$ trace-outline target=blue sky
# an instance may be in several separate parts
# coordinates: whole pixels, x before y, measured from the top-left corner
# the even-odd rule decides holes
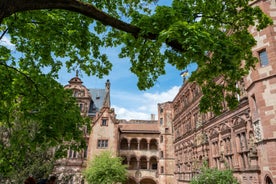
[[[110,60],[113,64],[113,68],[109,75],[101,79],[91,76],[90,77],[82,73],[80,75],[81,81],[82,79],[84,85],[88,88],[104,88],[106,80],[109,79],[111,83],[111,104],[115,109],[115,113],[117,114],[117,118],[122,119],[150,119],[150,114],[157,114],[157,103],[161,103],[173,100],[183,82],[183,80],[179,73],[182,72],[169,65],[166,66],[166,75],[160,76],[154,87],[151,88],[145,91],[140,91],[137,86],[137,76],[130,72],[130,63],[127,58],[122,59],[118,58],[119,50],[118,48],[110,48],[106,50],[106,52]],[[75,76],[75,73],[68,73],[63,70],[58,81],[63,85],[67,84],[70,79]],[[194,67],[188,67],[189,70],[193,70]]]
[[[137,78],[134,74],[129,71],[130,63],[127,58],[122,59],[118,57],[119,51],[120,53],[120,48],[110,48],[103,50],[108,56],[109,60],[113,63],[113,68],[109,75],[101,79],[91,76],[90,77],[81,72],[79,76],[87,88],[104,88],[106,80],[109,79],[111,83],[111,104],[115,109],[115,113],[117,114],[117,118],[122,119],[150,119],[152,113],[157,115],[157,104],[173,100],[183,82],[183,80],[179,73],[182,72],[169,65],[166,66],[166,75],[160,76],[156,83],[152,88],[145,91],[140,91],[137,86]],[[73,73],[68,73],[65,68],[60,73],[58,81],[63,85],[66,85],[71,78],[75,76],[75,72]],[[12,44],[9,41],[8,37],[4,37],[1,41],[0,45],[5,45],[12,48]],[[171,2],[167,0],[160,0],[158,4],[167,4]],[[190,65],[187,69],[191,71],[196,68]]]

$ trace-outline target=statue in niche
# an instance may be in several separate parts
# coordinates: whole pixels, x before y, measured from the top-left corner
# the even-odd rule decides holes
[[[255,140],[254,136],[252,132],[250,132],[249,136],[248,147],[251,155],[256,155],[257,154],[256,143],[255,145]]]
[[[230,139],[227,139],[226,142],[226,153],[230,153],[231,151],[231,144]]]
[[[197,146],[201,144],[202,142],[202,133],[199,133],[196,137],[196,144]]]
[[[205,132],[202,134],[202,138],[203,144],[209,143],[208,142],[208,137],[206,133]]]
[[[241,148],[244,149],[246,148],[246,144],[244,143],[246,143],[245,136],[244,134],[241,134],[240,139]]]
[[[222,140],[220,143],[220,155],[223,156],[224,154],[224,142]]]

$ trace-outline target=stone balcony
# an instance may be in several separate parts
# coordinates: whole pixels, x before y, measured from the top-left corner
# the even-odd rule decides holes
[[[149,158],[150,157],[154,156],[158,158],[159,157],[159,153],[158,150],[125,150],[121,149],[120,152],[121,157],[122,155],[126,156],[131,155],[141,156],[145,156]]]
[[[135,178],[140,179],[144,177],[158,178],[158,174],[157,170],[147,170],[141,169],[137,170],[138,169],[134,170],[128,170],[128,174],[130,178],[131,177]]]

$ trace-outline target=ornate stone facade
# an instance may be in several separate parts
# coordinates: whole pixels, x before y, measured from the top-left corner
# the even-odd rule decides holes
[[[87,141],[87,149],[77,152],[69,149],[67,158],[62,159],[57,162],[55,169],[55,174],[58,175],[59,183],[80,184],[85,182],[81,174],[82,170],[86,167],[87,161],[92,159],[103,151],[111,151],[114,155],[122,157],[123,164],[127,165],[128,173],[128,180],[125,184],[161,184],[165,183],[170,184],[175,184],[173,169],[174,165],[174,153],[171,147],[173,139],[172,128],[172,110],[164,110],[160,115],[160,122],[154,119],[154,115],[152,115],[152,120],[120,120],[116,118],[115,111],[110,105],[110,82],[107,80],[105,89],[87,89],[82,83],[80,78],[77,76],[70,80],[68,85],[65,86],[66,89],[72,90],[72,94],[76,97],[82,115],[90,117],[91,121],[91,132],[88,132],[86,127],[83,127],[85,137]],[[160,112],[166,105],[161,104],[159,108]]]
[[[276,5],[275,0],[269,0],[263,1],[259,0],[257,1],[251,1],[252,6],[258,6],[263,9],[265,13],[272,17],[274,23],[275,24],[257,33],[255,26],[251,28],[250,31],[257,41],[257,45],[252,49],[253,53],[259,60],[255,69],[251,70],[248,76],[242,81],[237,84],[241,91],[241,95],[237,96],[240,102],[237,110],[229,111],[226,107],[221,115],[215,117],[213,113],[199,113],[199,101],[201,97],[200,91],[194,83],[184,83],[179,92],[174,99],[172,103],[174,114],[173,118],[175,159],[175,176],[178,183],[188,183],[194,175],[198,173],[200,167],[205,160],[210,167],[216,167],[220,169],[227,167],[233,169],[235,175],[242,184],[252,183],[261,184],[269,184],[276,183],[276,96],[276,31]]]
[[[251,183],[259,183],[259,173],[260,169],[258,163],[258,156],[256,150],[253,125],[249,106],[248,99],[245,95],[240,99],[240,103],[237,109],[233,111],[226,110],[221,115],[216,116],[212,113],[199,113],[199,102],[201,94],[197,88],[195,95],[194,92],[196,87],[194,83],[185,83],[180,90],[173,102],[173,106],[175,114],[173,121],[174,133],[175,165],[175,175],[178,183],[188,183],[198,172],[204,161],[206,161],[210,167],[215,167],[221,169],[228,167],[234,170],[235,175],[241,181],[247,181]]]
[[[257,41],[257,45],[252,50],[255,56],[259,58],[259,62],[243,80],[237,83],[237,87],[242,91],[238,97],[239,104],[237,109],[230,111],[226,107],[221,115],[217,116],[210,112],[206,113],[199,113],[199,103],[202,93],[196,84],[185,82],[172,102],[158,103],[158,120],[153,119],[149,121],[135,120],[128,121],[116,119],[115,109],[110,108],[110,84],[108,80],[105,89],[87,89],[78,77],[71,79],[65,88],[71,89],[76,97],[82,114],[91,118],[92,130],[89,134],[84,127],[84,134],[87,140],[87,149],[78,153],[68,150],[68,158],[58,161],[55,173],[61,176],[67,173],[65,177],[70,178],[69,183],[84,183],[80,171],[86,167],[86,160],[92,158],[104,150],[111,150],[115,155],[123,157],[123,163],[128,166],[129,176],[128,184],[181,184],[188,183],[198,173],[202,164],[205,160],[210,167],[215,167],[222,169],[228,167],[232,169],[235,175],[242,184],[276,184],[276,80],[276,0],[251,0],[252,6],[260,6],[274,21],[273,25],[257,33],[255,26],[249,29]]]

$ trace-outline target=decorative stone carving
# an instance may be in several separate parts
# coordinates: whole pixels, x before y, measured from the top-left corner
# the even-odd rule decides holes
[[[212,139],[218,137],[219,133],[214,129],[213,128],[210,132],[210,139]]]
[[[220,155],[224,155],[224,141],[221,141],[220,144]]]
[[[256,147],[255,140],[254,136],[252,132],[250,132],[249,135],[248,147],[250,152],[249,155],[251,157],[257,156],[257,151]]]
[[[247,123],[244,119],[240,117],[236,117],[233,121],[233,129],[236,129],[234,130],[241,128],[245,127],[243,128],[245,128]]]
[[[253,127],[255,138],[255,139],[257,142],[262,140],[262,134],[260,122],[258,119],[257,121],[253,122]]]

